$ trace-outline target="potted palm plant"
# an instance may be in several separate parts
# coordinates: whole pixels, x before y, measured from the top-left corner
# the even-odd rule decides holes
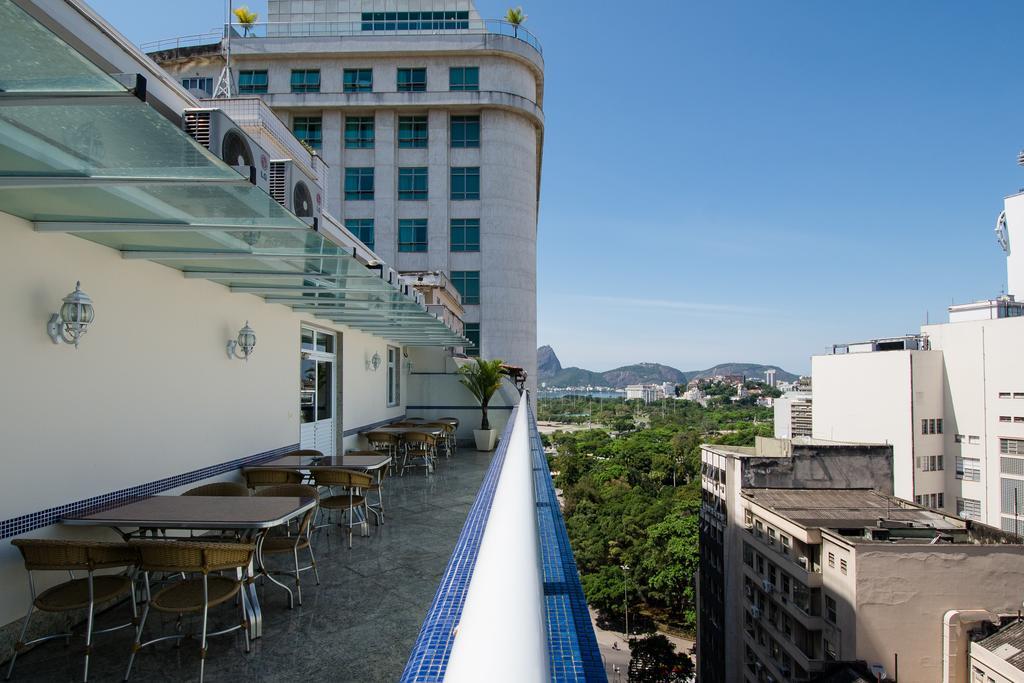
[[[502,377],[503,360],[484,360],[477,358],[474,363],[468,364],[459,368],[460,381],[480,403],[482,416],[480,429],[474,430],[474,435],[478,451],[490,451],[494,449],[497,436],[496,430],[491,429],[488,417],[488,405],[495,392],[500,388]]]
[[[508,9],[505,17],[505,21],[513,26],[515,35],[515,37],[518,37],[518,28],[526,21],[527,17],[521,6]]]
[[[238,21],[239,25],[243,28],[244,33],[243,37],[247,37],[254,26],[258,18],[258,14],[256,12],[252,12],[246,5],[233,9],[233,13]]]

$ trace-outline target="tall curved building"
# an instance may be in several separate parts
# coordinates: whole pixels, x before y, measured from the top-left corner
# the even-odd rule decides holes
[[[544,63],[540,43],[524,28],[482,18],[469,0],[269,0],[267,21],[247,28],[234,25],[230,37],[230,68],[225,70],[227,40],[181,41],[144,46],[165,69],[200,96],[261,97],[300,139],[318,152],[330,169],[324,207],[399,272],[444,271],[464,297],[466,336],[479,342],[470,352],[526,368],[531,388],[536,385],[536,238],[544,127],[543,107]]]

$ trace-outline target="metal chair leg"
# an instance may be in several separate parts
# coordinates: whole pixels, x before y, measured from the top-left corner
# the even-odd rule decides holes
[[[89,570],[87,580],[89,600],[86,633],[86,640],[83,675],[83,682],[88,680],[89,665],[89,661],[91,653],[92,637],[94,625],[95,607],[93,573]]]
[[[209,610],[208,589],[208,576],[204,571],[203,578],[203,600],[202,625],[200,661],[200,669],[199,682],[203,683],[205,670],[205,663],[207,652],[208,608]]]
[[[316,582],[316,585],[320,585],[320,579],[317,566],[312,547],[312,543],[311,542],[307,545],[307,549],[310,557],[311,565],[313,569]]]
[[[295,574],[295,578],[297,601],[300,606],[302,605],[301,585],[300,576],[300,572],[298,555],[298,551],[297,547],[293,547],[293,554]]]
[[[144,574],[144,585],[146,601],[138,626],[132,649],[123,681],[128,681],[130,676],[134,660],[137,653],[141,647],[141,639],[145,623],[149,614],[152,598],[149,581],[149,577],[148,572]]]
[[[9,680],[13,672],[16,660],[24,645],[34,608],[34,596],[33,594],[27,614],[26,614],[20,637],[15,646],[14,653],[11,660],[4,680]]]

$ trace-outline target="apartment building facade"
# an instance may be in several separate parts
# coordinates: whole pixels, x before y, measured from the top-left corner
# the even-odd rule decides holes
[[[790,391],[773,400],[774,414],[774,437],[786,439],[801,437],[811,437],[813,433],[812,417],[813,411],[812,393],[808,392]]]
[[[325,188],[325,209],[400,272],[443,272],[461,293],[466,336],[476,344],[466,352],[526,368],[531,388],[536,382],[536,236],[543,140],[544,62],[539,42],[524,28],[483,20],[470,0],[400,0],[381,12],[381,3],[368,0],[268,0],[268,22],[248,29],[233,25],[229,39],[183,48],[174,43],[146,46],[153,58],[184,84],[211,97],[226,85],[234,96],[262,98],[297,136],[334,169],[332,186]],[[229,48],[231,69],[224,69]]]
[[[883,445],[835,443],[809,439],[759,439],[753,448],[702,445],[701,459],[702,499],[699,530],[700,564],[698,580],[698,672],[701,683],[721,683],[742,680],[740,669],[744,654],[740,625],[744,623],[743,604],[739,598],[743,589],[739,568],[742,562],[740,535],[742,531],[741,494],[745,487],[784,487],[804,486],[833,489],[872,487],[891,493],[892,471],[892,447]],[[806,567],[814,564],[806,553],[799,553],[791,546],[788,552],[796,563],[803,557]],[[773,535],[772,543],[783,541]]]
[[[1016,352],[1024,338],[1024,319],[1016,314],[1019,304],[1009,296],[950,309],[950,323],[923,326],[918,336],[890,340],[837,347],[844,352],[814,357],[813,433],[815,437],[892,443],[894,450],[896,495],[914,502],[1016,533],[1024,533],[1024,372],[1016,361]]]
[[[892,497],[892,445],[840,444],[814,440],[764,440],[753,448],[702,446],[701,562],[698,583],[698,680],[753,683],[817,680],[849,665],[859,670],[884,671],[889,679],[914,682],[968,681],[969,633],[975,625],[1015,612],[1019,604],[1018,582],[1024,573],[1024,549],[1011,534]]]

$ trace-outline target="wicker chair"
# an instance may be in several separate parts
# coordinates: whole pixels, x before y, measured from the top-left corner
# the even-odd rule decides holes
[[[186,496],[248,497],[250,493],[249,489],[244,484],[233,482],[217,482],[199,486],[180,494]]]
[[[388,475],[394,461],[393,457],[391,463],[375,471],[369,476],[373,477],[373,483],[364,488],[368,493],[372,492],[376,494],[376,503],[367,502],[367,507],[375,516],[380,524],[384,524],[383,481]],[[346,455],[363,456],[382,456],[389,454],[378,451],[366,450],[350,450]]]
[[[443,430],[438,445],[444,450],[446,458],[450,458],[453,452],[453,438],[455,431],[455,427],[449,423],[445,422],[431,422],[421,425],[424,427],[435,428]]]
[[[401,440],[397,435],[383,432],[370,432],[364,435],[369,444],[371,450],[383,452],[392,457],[395,462],[398,458]]]
[[[69,612],[87,608],[85,660],[82,679],[87,681],[93,635],[113,631],[132,626],[138,616],[133,581],[129,571],[138,564],[138,552],[128,544],[34,539],[16,539],[11,543],[21,551],[29,577],[31,603],[23,624],[22,630],[6,673],[6,678],[11,678],[18,655],[34,644],[58,638],[70,638],[71,632],[48,635],[24,642],[34,610],[53,613]],[[129,622],[101,630],[94,629],[96,606],[126,596],[130,596],[133,619]],[[67,571],[72,578],[37,594],[33,573],[38,571]],[[120,574],[95,574],[96,570],[124,568],[130,570]],[[74,578],[73,571],[86,571],[85,578]]]
[[[245,596],[241,601],[241,621],[234,626],[215,632],[208,632],[208,613],[210,608],[231,601],[243,589],[247,569],[253,558],[255,546],[247,543],[212,543],[189,541],[141,540],[129,543],[138,551],[147,601],[137,630],[124,680],[128,680],[136,654],[143,648],[162,641],[189,638],[189,634],[177,633],[142,642],[142,635],[150,609],[172,614],[201,613],[200,660],[199,680],[203,681],[207,652],[207,638],[241,629],[245,635],[246,653],[250,650]],[[202,576],[170,582],[153,595],[150,583],[150,572],[166,572],[170,574],[198,574]],[[236,570],[236,576],[230,577],[215,573]]]
[[[257,468],[250,468],[242,470],[246,481],[246,486],[253,491],[262,486],[270,486],[282,484],[300,484],[303,480],[303,475],[299,470],[281,469]]]
[[[411,432],[404,435],[403,440],[404,452],[402,462],[402,473],[407,467],[423,466],[425,471],[425,476],[433,470],[437,454],[437,438],[429,434]]]
[[[417,424],[422,424],[428,421],[424,418],[420,418],[413,417],[409,418],[405,418],[402,423],[408,425]]]
[[[327,488],[330,495],[320,497],[320,507],[329,515],[333,512],[348,512],[348,521],[346,525],[348,532],[348,546],[352,549],[352,528],[357,525],[361,525],[364,536],[369,535],[366,498],[363,493],[373,482],[373,478],[366,473],[334,468],[310,468],[317,486]],[[361,511],[360,519],[356,519],[356,510]]]
[[[288,574],[294,576],[298,605],[302,604],[300,572],[312,569],[316,580],[316,585],[320,585],[320,580],[310,538],[313,520],[317,510],[315,507],[305,513],[299,522],[296,535],[274,536],[265,536],[258,548],[257,564],[259,573],[289,593],[289,608],[293,608],[294,604],[292,590],[273,577],[274,572]],[[319,501],[319,495],[316,487],[300,484],[281,484],[260,489],[255,496],[312,498]],[[294,561],[294,570],[286,572],[268,570],[263,560],[265,555],[275,555],[289,553]],[[298,554],[303,548],[308,552],[311,564],[300,567]]]

